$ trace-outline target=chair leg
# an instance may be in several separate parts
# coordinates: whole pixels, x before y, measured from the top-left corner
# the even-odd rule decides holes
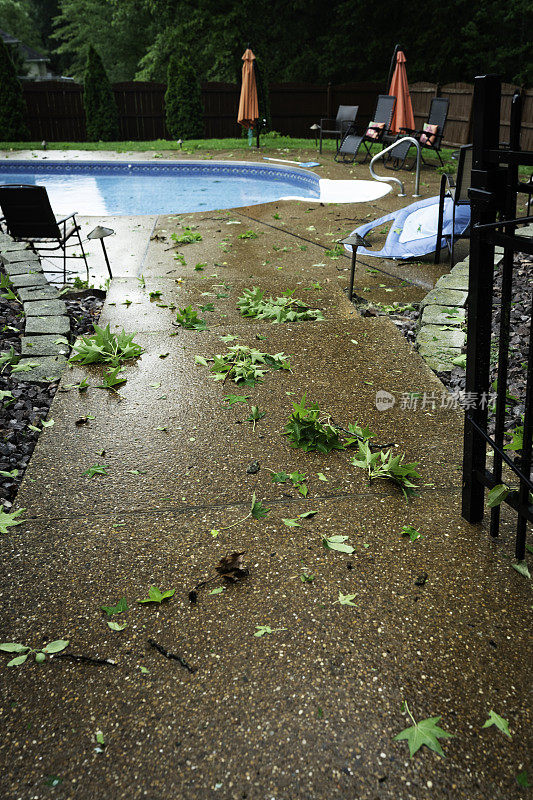
[[[371,144],[370,147],[364,139],[361,143],[363,146],[365,151],[363,160],[357,163],[364,164],[370,159],[371,155]],[[357,156],[357,152],[354,156],[354,161],[355,159],[356,154]]]
[[[446,178],[444,174],[441,179],[439,201],[438,222],[435,254],[434,259],[434,264],[440,264],[440,259],[441,245],[443,225],[444,205],[445,200]]]
[[[452,224],[451,242],[450,253],[450,264],[452,269],[454,265],[454,256],[455,238],[456,240],[455,233],[455,219],[456,205],[453,201]]]
[[[322,135],[322,129],[320,129],[319,146],[319,153],[322,154],[322,140],[323,136]]]

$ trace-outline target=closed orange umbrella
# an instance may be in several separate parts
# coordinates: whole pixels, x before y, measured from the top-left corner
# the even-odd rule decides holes
[[[242,57],[243,62],[242,75],[242,85],[237,119],[238,123],[249,130],[255,126],[259,116],[257,88],[254,71],[254,63],[255,57],[251,49],[247,48]]]
[[[395,109],[391,123],[391,131],[399,133],[401,127],[414,130],[414,118],[408,84],[406,70],[406,57],[400,49],[397,53],[395,70],[391,81],[389,93],[397,98]]]

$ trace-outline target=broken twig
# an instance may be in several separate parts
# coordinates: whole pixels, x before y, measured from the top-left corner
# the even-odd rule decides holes
[[[175,660],[179,662],[189,673],[194,674],[198,669],[190,666],[180,655],[175,654],[168,651],[161,645],[156,642],[152,639],[147,639],[150,646],[156,650],[169,660]]]

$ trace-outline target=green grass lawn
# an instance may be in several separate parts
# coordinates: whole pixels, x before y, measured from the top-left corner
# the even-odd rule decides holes
[[[47,142],[47,150],[67,150],[72,149],[93,151],[110,150],[118,152],[135,151],[174,151],[181,150],[186,153],[198,151],[241,150],[247,150],[249,146],[246,137],[240,138],[186,140],[180,148],[176,141],[160,139],[149,141],[93,142]],[[260,137],[261,149],[271,150],[280,148],[301,149],[315,149],[315,138],[303,139],[270,134],[265,134]],[[41,149],[41,142],[6,142],[0,144],[0,149],[7,150]],[[323,146],[326,151],[335,151],[335,139],[323,141]],[[253,146],[255,149],[255,137]]]

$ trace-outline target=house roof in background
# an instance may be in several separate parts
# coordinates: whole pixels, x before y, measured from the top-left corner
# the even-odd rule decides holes
[[[17,44],[25,61],[30,62],[48,62],[50,59],[22,42],[8,33],[0,29],[0,35],[5,45],[12,45]]]

